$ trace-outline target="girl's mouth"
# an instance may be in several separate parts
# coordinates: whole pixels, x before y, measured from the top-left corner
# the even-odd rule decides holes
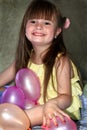
[[[39,37],[45,36],[45,34],[37,32],[36,32],[31,33],[35,36],[41,36]]]

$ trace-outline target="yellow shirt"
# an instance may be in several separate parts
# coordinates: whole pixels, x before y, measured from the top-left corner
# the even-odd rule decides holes
[[[72,96],[73,100],[71,106],[65,110],[71,117],[72,119],[79,120],[80,118],[80,113],[79,109],[81,108],[81,102],[79,98],[79,97],[82,93],[81,87],[80,86],[78,82],[80,80],[78,75],[77,70],[74,64],[71,62],[72,64],[73,69],[74,73],[74,76],[71,80]],[[42,64],[38,65],[31,62],[28,63],[28,68],[29,68],[35,72],[39,78],[40,79],[41,87],[41,93],[40,98],[38,102],[41,104],[45,103],[43,101],[43,95],[42,97],[43,91],[43,87],[44,71],[44,65]],[[48,86],[49,86],[47,90],[47,99],[45,100],[48,100],[57,96],[57,95],[56,91],[55,92],[52,86],[52,82],[51,78],[50,78]],[[55,67],[53,67],[53,73],[52,71],[53,75],[53,80],[55,88],[55,90],[57,90],[57,85],[56,76]]]

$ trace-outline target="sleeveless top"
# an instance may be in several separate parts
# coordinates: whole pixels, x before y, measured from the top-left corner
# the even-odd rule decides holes
[[[74,65],[72,61],[71,62],[74,74],[74,76],[71,80],[72,97],[72,103],[65,111],[71,118],[75,120],[79,120],[80,118],[80,109],[82,106],[81,102],[79,98],[80,95],[82,95],[82,92],[81,87],[78,81],[80,81],[80,78],[79,78],[76,66]],[[44,72],[44,66],[43,64],[37,65],[39,64],[35,64],[30,61],[29,62],[27,67],[35,72],[36,74],[39,78],[41,84],[41,88],[39,89],[41,89],[40,98],[38,101],[39,104],[44,104],[43,99],[43,95],[42,97],[43,93],[43,88]],[[52,73],[53,77],[53,81],[54,85],[56,91],[54,91],[54,88],[52,86],[52,82],[51,77],[48,84],[49,87],[47,89],[47,94],[46,101],[48,101],[48,100],[57,96],[57,91],[56,93],[57,89],[57,85],[56,76],[56,71],[54,66],[53,69]]]

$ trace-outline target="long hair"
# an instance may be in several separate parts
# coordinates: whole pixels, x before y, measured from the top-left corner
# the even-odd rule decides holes
[[[47,89],[48,84],[50,77],[52,74],[53,64],[54,66],[56,55],[57,57],[58,53],[63,53],[61,54],[66,55],[66,48],[64,44],[63,37],[63,28],[66,18],[64,17],[62,17],[60,10],[52,3],[46,0],[33,0],[29,5],[27,9],[23,18],[23,20],[21,26],[19,37],[19,40],[17,49],[15,59],[15,64],[16,74],[18,70],[22,68],[27,67],[30,57],[31,52],[33,48],[32,45],[32,43],[26,38],[25,33],[26,26],[27,22],[29,19],[38,18],[43,18],[47,20],[51,20],[53,19],[55,20],[57,24],[57,29],[59,26],[62,30],[61,33],[56,37],[58,38],[54,38],[53,41],[53,42],[45,55],[43,59],[43,63],[45,66],[44,81],[43,96],[44,102],[46,101]]]

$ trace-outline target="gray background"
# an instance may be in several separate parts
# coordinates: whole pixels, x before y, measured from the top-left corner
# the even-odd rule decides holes
[[[64,36],[65,44],[70,53],[72,58],[81,72],[82,78],[84,82],[87,82],[87,0],[53,0],[60,8],[64,16],[69,17],[71,21],[71,25],[69,29],[64,31]],[[4,70],[10,64],[11,64],[14,59],[14,57],[18,40],[19,31],[22,19],[23,16],[26,9],[26,8],[31,0],[0,0],[0,72]]]

